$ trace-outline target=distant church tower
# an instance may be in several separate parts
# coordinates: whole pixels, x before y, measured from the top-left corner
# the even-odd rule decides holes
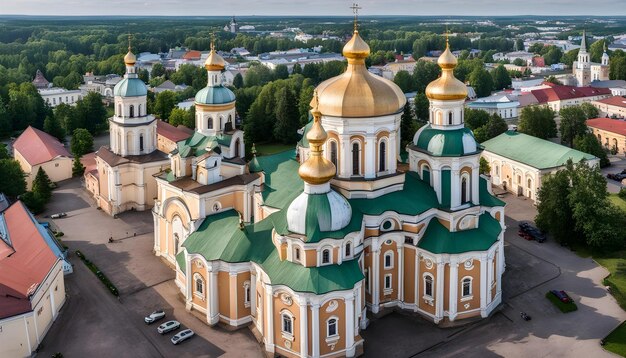
[[[581,87],[585,86],[589,86],[592,81],[604,81],[609,80],[609,57],[606,51],[606,45],[601,59],[601,63],[597,63],[591,62],[590,54],[587,52],[586,39],[586,32],[583,31],[580,50],[579,51],[577,59],[573,64],[573,75],[576,81],[577,86]]]
[[[237,33],[239,29],[239,26],[237,22],[236,21],[235,16],[233,16],[230,23],[230,32],[233,33]]]
[[[135,65],[137,59],[132,52],[129,42],[129,49],[124,59],[126,67],[126,73],[123,79],[114,88],[115,115],[110,119],[110,143],[111,151],[117,155],[122,156],[149,154],[155,150],[157,145],[156,118],[147,114],[147,88],[143,81],[138,77]]]

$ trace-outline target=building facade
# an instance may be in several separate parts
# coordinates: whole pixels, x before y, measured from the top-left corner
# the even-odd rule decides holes
[[[599,115],[609,117],[616,119],[622,119],[626,118],[626,97],[620,96],[614,96],[591,102],[600,112]]]
[[[594,81],[604,81],[609,80],[609,57],[606,51],[606,46],[600,63],[591,62],[590,57],[591,55],[587,52],[586,41],[586,33],[584,30],[583,32],[580,49],[578,54],[577,61],[574,61],[572,66],[573,72],[572,74],[576,81],[576,85],[579,87],[585,87],[590,85]]]
[[[501,303],[501,279],[504,268],[504,204],[489,192],[489,182],[478,175],[481,148],[463,124],[463,104],[468,89],[451,74],[457,62],[448,47],[439,60],[444,74],[426,90],[431,103],[430,125],[416,134],[414,143],[409,146],[410,172],[400,172],[397,167],[400,151],[400,118],[407,99],[393,82],[369,73],[364,65],[370,48],[356,31],[342,52],[349,62],[346,72],[320,84],[311,103],[313,119],[305,128],[295,156],[290,151],[243,162],[233,149],[233,133],[229,148],[223,148],[217,124],[206,121],[229,117],[229,94],[225,92],[216,97],[227,103],[208,104],[206,92],[217,92],[211,78],[222,67],[217,56],[207,63],[209,86],[195,97],[202,110],[196,114],[198,132],[172,152],[172,170],[158,176],[158,197],[153,212],[155,223],[155,252],[176,270],[176,283],[186,301],[188,310],[198,311],[210,325],[220,324],[235,327],[250,326],[261,340],[267,354],[294,357],[328,357],[361,355],[364,343],[360,331],[368,326],[367,311],[375,313],[394,306],[422,315],[435,323],[487,316]],[[443,148],[437,147],[435,137],[446,139]]]
[[[61,104],[73,105],[82,98],[82,94],[80,90],[69,90],[62,88],[45,88],[43,89],[38,89],[38,91],[44,101],[51,107],[55,107]]]
[[[618,154],[626,155],[626,121],[606,118],[588,119],[586,124],[604,147]]]

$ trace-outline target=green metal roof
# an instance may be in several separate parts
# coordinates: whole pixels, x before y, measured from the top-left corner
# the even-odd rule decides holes
[[[147,96],[147,88],[145,84],[141,79],[137,78],[124,78],[115,85],[114,90],[114,96],[128,97],[132,97]]]
[[[219,105],[231,103],[235,101],[235,94],[229,89],[220,85],[215,87],[206,87],[197,92],[195,98],[195,102],[200,104],[213,105]]]
[[[272,285],[285,285],[298,292],[311,292],[317,294],[322,294],[333,291],[351,289],[358,282],[364,278],[360,270],[357,259],[345,261],[340,265],[331,265],[319,267],[306,267],[287,261],[281,261],[272,240],[271,234],[273,226],[272,216],[255,224],[246,225],[244,230],[239,229],[239,214],[233,209],[208,216],[196,231],[189,236],[183,245],[190,254],[200,254],[208,261],[219,260],[232,263],[252,261],[260,265],[270,278]]]
[[[456,254],[473,251],[484,251],[489,249],[497,240],[502,229],[499,222],[489,214],[485,213],[479,217],[479,224],[478,228],[468,230],[451,232],[435,218],[430,221],[423,238],[419,242],[417,246],[434,254]]]
[[[311,129],[314,122],[312,119],[304,126],[302,137],[298,143],[298,146],[306,148],[309,148],[309,143],[307,138],[306,137],[307,134],[310,130]]]
[[[182,251],[178,253],[175,258],[183,274],[187,273],[186,272],[186,271],[185,252],[181,250]]]
[[[263,170],[256,156],[256,154],[249,163],[249,170],[251,173],[255,173],[260,172]]]
[[[303,190],[305,184],[298,174],[299,164],[294,157],[294,151],[290,150],[273,155],[257,157],[258,162],[265,175],[264,190],[262,194],[265,205],[275,208],[280,209],[286,208]]]
[[[177,142],[177,148],[173,151],[178,151],[182,157],[199,156],[210,150],[220,153],[219,145],[223,146],[230,147],[232,136],[230,135],[222,134],[215,136],[206,136],[198,132],[195,132],[190,138]]]
[[[596,159],[595,156],[555,143],[532,136],[517,132],[512,131],[508,131],[483,143],[482,144],[487,151],[538,169],[548,169],[563,166],[570,158],[575,163],[579,163],[582,159],[591,160]]]
[[[419,129],[416,135],[416,139],[414,143],[414,147],[419,150],[427,153],[433,156],[452,157],[475,154],[480,152],[481,148],[476,141],[471,130],[465,127],[457,129],[449,130],[435,129],[429,124]]]
[[[481,177],[479,181],[479,193],[480,205],[488,207],[496,207],[505,206],[506,204],[505,202],[499,199],[490,193],[488,189],[488,185],[490,185],[490,182],[484,178]]]

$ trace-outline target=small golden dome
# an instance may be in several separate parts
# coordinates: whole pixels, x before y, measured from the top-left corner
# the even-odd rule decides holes
[[[427,87],[425,93],[428,98],[434,100],[464,100],[467,96],[467,88],[465,84],[459,80],[455,78],[453,71],[458,62],[455,56],[451,52],[447,43],[446,45],[446,50],[441,55],[438,60],[438,65],[441,67],[442,71],[441,77],[431,82]]]
[[[298,173],[303,180],[309,184],[314,185],[324,184],[331,180],[336,175],[336,167],[332,162],[322,156],[323,150],[322,148],[327,138],[327,134],[321,123],[321,114],[317,108],[311,111],[314,117],[314,124],[308,132],[306,136],[310,146],[310,156],[299,168]],[[316,94],[314,98],[318,96]]]
[[[214,39],[211,42],[211,50],[209,55],[206,60],[204,65],[206,70],[211,71],[221,71],[225,69],[226,63],[224,59],[216,52],[214,44]]]
[[[365,59],[370,53],[369,47],[356,31],[351,40],[344,46],[343,54],[348,60],[348,67],[344,73],[321,83],[317,88],[320,98],[311,100],[311,107],[319,106],[319,110],[324,116],[342,117],[346,118],[375,117],[394,114],[402,110],[406,102],[406,98],[400,88],[393,82],[370,73],[365,66]]]
[[[130,47],[128,52],[124,57],[124,61],[126,65],[131,66],[135,64],[136,62],[136,56],[131,52]]]

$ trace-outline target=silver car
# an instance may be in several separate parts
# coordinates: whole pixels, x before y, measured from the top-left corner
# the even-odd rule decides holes
[[[172,320],[162,324],[157,328],[157,332],[161,334],[165,334],[166,333],[177,329],[180,328],[180,324],[178,321]]]
[[[146,324],[150,324],[165,317],[165,312],[162,310],[156,310],[149,315],[144,318],[144,320]]]
[[[181,331],[175,335],[171,338],[171,342],[175,345],[176,345],[192,337],[195,333],[190,329],[186,329]]]

